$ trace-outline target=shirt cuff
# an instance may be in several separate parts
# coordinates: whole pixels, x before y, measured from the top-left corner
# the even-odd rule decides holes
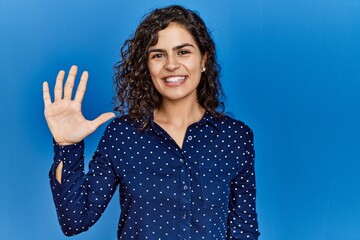
[[[59,145],[53,138],[54,156],[54,164],[57,166],[62,160],[64,165],[67,164],[71,164],[73,160],[79,157],[83,156],[84,146],[84,142],[83,140],[78,143],[77,143],[70,145],[64,145],[66,146]]]
[[[65,172],[66,173],[70,170],[76,168],[77,165],[81,165],[82,159],[83,161],[84,147],[84,141],[75,144],[63,146],[59,145],[53,138],[54,158],[53,157],[54,161],[50,170],[49,175],[51,185],[55,188],[60,186],[60,185],[55,178],[55,172],[60,162],[63,162],[63,171],[62,182],[66,176]]]

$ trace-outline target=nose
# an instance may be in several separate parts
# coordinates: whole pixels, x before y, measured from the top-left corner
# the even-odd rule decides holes
[[[167,60],[164,67],[166,67],[164,68],[170,71],[173,71],[179,68],[180,66],[180,65],[177,61],[176,57],[172,56],[168,56]]]

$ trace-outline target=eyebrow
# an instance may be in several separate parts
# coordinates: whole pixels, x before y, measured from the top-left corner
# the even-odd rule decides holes
[[[172,48],[172,50],[177,50],[181,49],[185,47],[191,47],[195,48],[192,44],[188,43],[184,43],[184,44],[179,45]],[[167,52],[163,49],[152,49],[148,51],[148,54],[154,52]]]

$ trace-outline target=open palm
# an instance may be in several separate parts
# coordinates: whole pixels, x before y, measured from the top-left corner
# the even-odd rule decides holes
[[[51,100],[48,83],[46,82],[43,83],[43,95],[45,108],[44,112],[47,123],[52,134],[56,142],[61,145],[70,145],[79,142],[97,129],[103,123],[115,116],[115,113],[110,112],[102,114],[94,120],[86,120],[82,114],[81,105],[86,89],[88,74],[85,70],[82,75],[74,99],[72,99],[72,93],[77,72],[77,66],[72,66],[65,84],[64,89],[63,88],[63,81],[65,73],[63,70],[58,73],[54,90],[54,103]]]

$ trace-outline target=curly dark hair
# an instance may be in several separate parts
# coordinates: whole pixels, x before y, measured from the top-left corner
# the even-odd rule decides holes
[[[163,8],[156,9],[144,16],[133,37],[125,41],[121,49],[121,53],[122,61],[117,62],[114,66],[114,82],[117,95],[114,99],[117,103],[115,110],[120,112],[120,116],[127,112],[131,120],[143,122],[142,128],[145,129],[151,120],[153,110],[160,107],[163,98],[153,85],[147,64],[149,47],[156,45],[158,38],[158,32],[166,28],[171,23],[176,23],[185,27],[193,37],[199,48],[202,55],[207,54],[207,60],[205,64],[206,71],[202,73],[200,82],[197,88],[197,96],[199,104],[205,109],[217,117],[222,116],[224,109],[224,105],[221,99],[223,96],[223,90],[219,79],[220,71],[220,65],[217,63],[215,45],[210,34],[208,29],[203,21],[197,13],[178,5],[174,5]]]

